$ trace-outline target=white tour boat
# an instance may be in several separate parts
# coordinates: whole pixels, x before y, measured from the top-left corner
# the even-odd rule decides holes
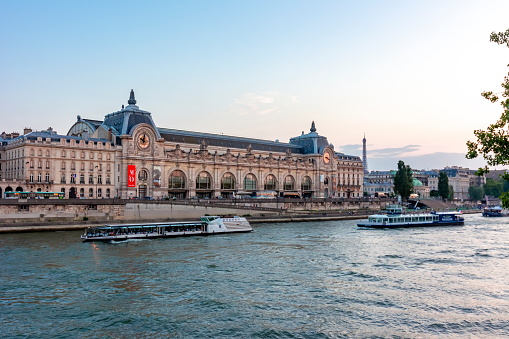
[[[383,228],[421,227],[426,226],[459,226],[464,225],[464,219],[460,212],[438,212],[409,214],[403,214],[401,208],[393,206],[389,206],[387,214],[378,214],[369,216],[367,221],[356,224],[360,227]]]
[[[172,237],[183,236],[219,234],[241,232],[251,232],[252,228],[246,218],[237,216],[233,217],[207,216],[201,216],[200,221],[192,222],[168,222],[140,224],[122,224],[88,227],[80,238],[84,241],[120,241],[132,239],[146,239]]]

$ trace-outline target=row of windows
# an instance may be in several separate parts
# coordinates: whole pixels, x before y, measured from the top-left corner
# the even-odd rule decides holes
[[[85,195],[85,190],[84,188],[80,188],[78,192],[75,188],[70,188],[75,190],[76,194],[78,194],[78,197],[89,198],[93,198],[94,196],[94,189],[89,187],[88,192],[88,196]],[[103,196],[103,192],[102,188],[98,188],[96,192],[96,197],[98,198],[102,198]],[[111,196],[111,191],[108,187],[105,191],[105,196],[103,197],[110,198]],[[65,194],[65,187],[60,190]]]
[[[93,172],[96,168],[99,172],[103,170],[103,164],[100,163],[96,165],[93,163],[89,163],[89,170]],[[67,164],[64,160],[61,164],[61,170],[66,170],[67,166]],[[76,170],[76,163],[71,161],[70,165],[70,169],[72,170]],[[41,169],[42,167],[43,169],[43,163],[40,159],[38,162],[37,160],[37,168]],[[82,162],[80,165],[80,170],[84,171],[86,167],[85,163]],[[35,168],[33,160],[29,160],[29,168]],[[46,169],[50,169],[50,161],[46,161],[45,163],[45,167]],[[106,171],[109,172],[111,171],[111,166],[110,164],[106,164]]]
[[[37,182],[38,183],[43,183],[43,174],[38,172],[36,177],[34,173],[29,173],[29,182],[33,183]],[[88,179],[88,184],[103,184],[103,179],[102,175],[93,176],[89,174]],[[67,179],[66,181],[67,175],[62,173],[60,183],[63,184],[67,184]],[[75,174],[71,174],[70,179],[70,184],[76,183],[77,175]],[[79,184],[85,184],[85,175],[80,173],[79,180]],[[44,182],[49,184],[50,180],[50,174],[46,173],[44,176]],[[111,184],[111,179],[109,175],[105,178],[105,184]]]
[[[43,156],[44,153],[47,158],[51,156],[51,154],[50,150],[46,150],[46,152],[42,152],[44,151],[42,149],[38,149],[37,153],[33,148],[31,149],[30,150],[30,156],[36,156],[36,152],[38,157],[39,156]],[[62,158],[66,158],[69,153],[70,157],[71,158],[76,158],[77,154],[77,152],[75,151],[70,151],[62,150],[61,152],[61,156]],[[95,159],[97,153],[97,159],[102,160],[103,158],[103,153],[101,152],[89,152],[88,154],[88,158],[91,159]],[[82,151],[78,152],[80,158],[85,160],[87,153],[88,152]],[[111,155],[108,151],[108,153],[106,153],[106,160],[111,160]]]
[[[168,185],[169,189],[185,189],[189,186],[186,185],[187,180],[185,175],[181,170],[176,170],[171,173]],[[201,172],[196,176],[195,187],[197,189],[212,189],[212,176],[207,172]],[[231,190],[238,189],[236,179],[232,173],[225,173],[221,179],[221,189],[226,190]],[[242,186],[244,190],[257,190],[258,181],[255,175],[250,173],[244,177]],[[274,175],[268,175],[265,179],[263,186],[263,190],[277,190],[277,180]],[[291,176],[287,176],[282,183],[282,190],[295,190],[296,186],[295,179]],[[300,187],[301,190],[311,190],[312,184],[310,177],[306,176],[302,181]]]

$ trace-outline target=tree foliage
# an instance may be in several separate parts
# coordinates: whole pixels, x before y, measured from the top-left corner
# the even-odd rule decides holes
[[[484,190],[486,194],[487,195],[492,196],[497,198],[500,197],[503,192],[503,183],[500,181],[489,178],[488,178],[485,185],[484,186]]]
[[[413,182],[412,171],[410,167],[400,160],[398,163],[398,169],[395,175],[394,180],[394,189],[395,193],[400,195],[403,200],[407,200],[410,195],[413,191]]]
[[[502,84],[503,91],[498,93],[490,91],[484,92],[481,95],[488,100],[493,103],[499,102],[503,109],[503,112],[498,121],[488,126],[487,130],[475,130],[474,134],[477,138],[476,142],[470,141],[467,142],[468,149],[467,158],[472,159],[480,155],[484,156],[483,157],[490,166],[505,165],[509,164],[509,133],[508,129],[509,123],[509,72]],[[493,32],[490,37],[490,41],[509,47],[509,29],[504,32],[497,33]],[[487,167],[479,170],[483,173],[487,171]]]
[[[470,199],[474,200],[475,201],[482,200],[484,196],[484,191],[483,187],[480,187],[470,186],[468,191]]]
[[[481,155],[485,160],[489,166],[509,165],[509,72],[504,78],[501,86],[503,91],[495,93],[492,91],[483,92],[481,95],[492,103],[499,103],[502,107],[503,111],[499,119],[485,130],[475,130],[474,134],[477,140],[467,142],[468,151],[466,157],[472,159]],[[490,36],[490,41],[509,48],[509,29],[504,32],[492,32]],[[500,197],[502,202],[503,207],[509,208],[509,194],[505,194]],[[481,175],[488,172],[488,167],[478,169],[478,174]],[[506,173],[503,177],[504,180],[509,181],[509,174]]]
[[[448,190],[448,198],[449,200],[453,200],[454,198],[454,187],[451,185],[449,185]]]
[[[449,198],[449,181],[446,172],[441,172],[439,173],[438,186],[438,194],[443,198],[441,199],[445,199]]]

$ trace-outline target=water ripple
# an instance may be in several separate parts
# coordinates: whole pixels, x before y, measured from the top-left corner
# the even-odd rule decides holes
[[[509,284],[506,277],[509,266],[509,235],[503,220],[487,220],[476,215],[468,217],[464,227],[387,230],[359,230],[352,221],[255,225],[255,232],[250,234],[133,241],[114,243],[80,243],[79,232],[9,234],[0,234],[0,253],[2,264],[0,298],[2,335],[6,337],[97,338],[146,338],[161,337],[184,338],[379,338],[509,337]]]

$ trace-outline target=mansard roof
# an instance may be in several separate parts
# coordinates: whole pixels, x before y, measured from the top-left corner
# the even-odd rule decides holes
[[[326,137],[319,135],[316,131],[315,124],[313,120],[310,130],[310,133],[305,134],[302,131],[302,135],[290,139],[290,143],[295,144],[300,146],[304,148],[304,153],[308,154],[312,154],[321,153],[325,147],[330,146],[328,142]]]
[[[285,152],[289,149],[292,153],[299,154],[304,154],[303,146],[287,143],[276,142],[258,139],[214,134],[179,130],[175,129],[158,128],[159,132],[166,141],[201,145],[204,140],[209,146],[223,147],[228,148],[247,149],[250,145],[253,150],[273,152]]]
[[[104,121],[101,123],[108,128],[113,128],[113,130],[119,134],[129,134],[136,125],[143,123],[147,124],[153,127],[157,134],[158,129],[153,121],[150,112],[141,110],[136,105],[136,101],[134,97],[134,92],[135,91],[131,90],[130,97],[128,101],[128,106],[124,107],[119,111],[106,115]]]
[[[16,138],[8,141],[11,142],[22,140],[37,140],[39,137],[44,139],[50,138],[52,142],[58,142],[62,139],[68,140],[77,140],[75,141],[83,140],[83,138],[78,136],[61,135],[53,132],[47,131],[34,131],[24,135],[22,135]],[[112,141],[106,139],[92,138],[87,138],[86,141],[89,142],[100,142],[107,143]]]

